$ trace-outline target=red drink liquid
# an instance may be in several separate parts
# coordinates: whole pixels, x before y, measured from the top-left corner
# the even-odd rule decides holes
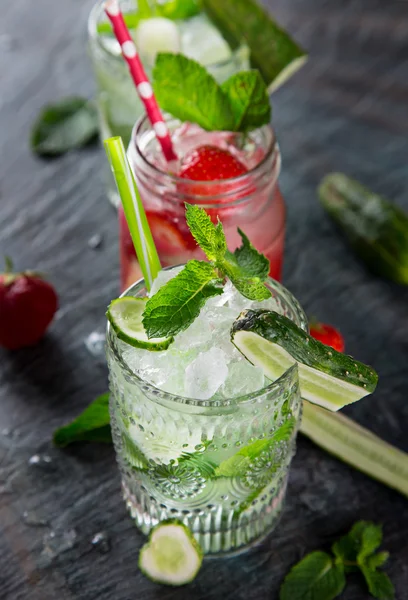
[[[246,167],[247,173],[231,179],[199,182],[181,178],[169,173],[170,169],[176,173],[180,173],[180,165],[166,165],[149,124],[144,118],[136,124],[128,153],[162,265],[167,266],[184,263],[193,258],[204,259],[203,255],[190,234],[184,218],[185,202],[199,205],[206,210],[215,223],[218,216],[223,224],[227,240],[228,248],[232,251],[242,243],[237,228],[241,228],[260,252],[266,255],[270,262],[270,276],[277,280],[281,280],[285,227],[285,205],[277,184],[280,167],[280,154],[272,129],[266,126],[252,132],[244,139],[242,135],[223,132],[206,132],[197,126],[170,121],[168,123],[179,159],[196,148],[207,144],[228,150]],[[121,284],[123,291],[142,276],[122,209],[119,209]]]

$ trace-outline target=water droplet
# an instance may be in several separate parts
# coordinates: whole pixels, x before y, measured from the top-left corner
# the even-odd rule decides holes
[[[235,446],[238,447],[242,445],[242,442],[238,440],[239,441],[235,442]]]
[[[104,554],[109,552],[111,547],[110,540],[108,535],[106,531],[97,532],[93,537],[91,541],[92,546],[96,549],[101,553]]]
[[[48,521],[44,516],[40,514],[35,511],[24,511],[22,516],[25,524],[29,526],[36,527],[41,527],[46,526],[50,523]]]
[[[39,567],[45,567],[50,566],[55,558],[61,554],[71,549],[75,546],[77,535],[75,530],[72,529],[67,531],[52,531],[44,535],[43,540],[43,548],[39,560]]]
[[[52,463],[52,459],[49,455],[45,454],[35,454],[30,457],[28,461],[29,466],[40,469],[46,471],[50,471],[54,470],[54,466]]]
[[[95,234],[88,240],[88,244],[89,248],[94,249],[94,250],[99,248],[102,244],[103,239],[101,234],[97,234],[99,233]]]
[[[333,354],[331,351],[328,351],[327,353],[330,358]]]
[[[345,373],[346,377],[347,376],[350,374],[348,370],[346,370]]]
[[[85,338],[84,343],[87,349],[91,355],[97,358],[103,356],[105,352],[105,342],[106,338],[105,333],[95,332],[92,332]]]

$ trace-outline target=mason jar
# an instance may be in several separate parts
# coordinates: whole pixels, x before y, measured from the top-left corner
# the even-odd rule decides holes
[[[280,151],[272,127],[267,125],[245,135],[228,132],[208,132],[195,125],[180,122],[172,117],[167,118],[167,124],[171,133],[174,147],[179,158],[198,146],[209,145],[227,149],[234,153],[247,168],[248,172],[235,178],[213,181],[193,181],[181,178],[169,169],[148,119],[144,117],[136,123],[128,150],[128,158],[134,173],[161,262],[163,267],[184,263],[193,258],[204,259],[203,254],[192,237],[185,221],[185,203],[195,204],[205,209],[215,224],[220,218],[226,235],[228,248],[232,251],[242,243],[238,228],[244,232],[259,251],[266,255],[270,262],[270,277],[281,280],[285,230],[285,205],[278,186],[278,177],[281,165]],[[122,291],[142,277],[122,208],[119,212],[121,280]]]

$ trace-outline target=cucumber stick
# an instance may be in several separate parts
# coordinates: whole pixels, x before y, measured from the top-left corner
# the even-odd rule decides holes
[[[386,199],[373,193],[358,182],[341,173],[330,173],[322,181],[318,190],[320,201],[325,209],[346,237],[355,253],[373,273],[399,283],[408,284],[408,215],[400,208]]]
[[[408,498],[408,455],[387,443],[349,418],[339,413],[335,414],[324,409],[304,401],[302,422],[300,431],[317,445],[363,473],[398,491]]]
[[[305,399],[329,409],[335,411],[364,397],[375,390],[378,377],[372,368],[317,341],[298,327],[289,319],[273,311],[261,310],[247,310],[242,313],[234,323],[231,330],[231,338],[233,343],[250,362],[263,369],[266,377],[275,381],[289,368],[297,362],[301,394]]]
[[[139,568],[148,578],[157,583],[178,586],[191,582],[197,574],[202,564],[203,552],[189,529],[182,522],[175,520],[168,520],[162,522],[152,530],[148,541],[141,550],[139,558]]]

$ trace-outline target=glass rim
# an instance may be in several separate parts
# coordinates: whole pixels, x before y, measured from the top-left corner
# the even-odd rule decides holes
[[[102,50],[104,54],[113,60],[125,64],[121,54],[116,55],[108,51],[106,47],[101,42],[101,35],[98,33],[97,28],[100,18],[103,13],[103,6],[107,0],[97,0],[92,7],[89,14],[87,24],[88,34],[90,38],[98,43],[98,47]],[[247,47],[244,41],[237,48],[231,49],[231,53],[230,57],[204,65],[208,69],[225,67],[237,57]],[[147,68],[152,68],[153,64],[146,64]]]
[[[267,130],[271,135],[270,141],[261,160],[252,168],[243,174],[232,178],[207,181],[195,180],[190,180],[162,170],[148,160],[142,151],[138,142],[138,138],[141,134],[141,130],[149,120],[148,116],[144,113],[136,122],[132,130],[129,150],[136,153],[137,157],[141,159],[144,165],[156,175],[165,177],[174,184],[179,186],[191,184],[210,188],[211,186],[224,184],[228,185],[235,184],[241,184],[248,185],[248,176],[256,176],[268,160],[277,158],[278,164],[276,178],[277,179],[280,169],[280,150],[274,130],[271,124],[264,125],[254,130],[255,131]],[[164,114],[164,120],[168,123],[172,121],[182,124],[183,122],[171,115]],[[233,194],[237,194],[237,190],[234,186],[234,190],[219,193],[211,196],[213,198],[222,197],[229,193]],[[201,194],[188,194],[187,192],[186,197],[193,196],[208,202],[208,196]],[[154,129],[149,124],[150,130]]]
[[[252,402],[263,395],[277,392],[281,386],[291,379],[294,373],[298,371],[298,367],[296,362],[286,370],[279,378],[256,391],[226,399],[206,400],[202,400],[165,391],[144,379],[132,370],[117,350],[116,346],[111,341],[111,335],[117,340],[124,344],[127,343],[120,340],[108,320],[106,334],[106,342],[114,356],[115,360],[119,363],[120,367],[132,380],[143,388],[147,389],[154,396],[156,396],[155,401],[159,402],[161,399],[169,401],[177,405],[192,405],[198,408],[225,408],[229,406],[240,405]],[[279,287],[288,298],[299,316],[299,321],[307,323],[307,319],[305,314],[299,303],[290,291],[281,284],[268,276],[268,281]],[[141,278],[126,289],[119,297],[127,296],[131,290],[140,286],[144,285],[144,279]],[[175,265],[166,267],[162,270],[168,270],[179,267],[184,265]],[[131,348],[131,344],[127,344]]]

